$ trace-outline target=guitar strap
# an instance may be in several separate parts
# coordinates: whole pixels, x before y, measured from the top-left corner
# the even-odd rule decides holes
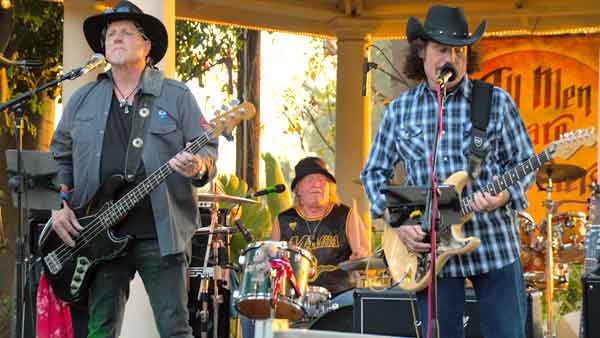
[[[150,110],[155,97],[152,95],[146,94],[142,96],[133,110],[132,123],[130,135],[126,154],[125,167],[124,173],[127,181],[130,182],[134,182],[141,162],[142,153],[150,118]]]
[[[473,85],[471,104],[471,120],[472,124],[471,141],[469,150],[468,169],[469,176],[473,179],[479,176],[481,169],[481,164],[488,150],[484,148],[486,131],[489,120],[489,113],[491,108],[492,92],[493,86],[480,80],[474,80]]]

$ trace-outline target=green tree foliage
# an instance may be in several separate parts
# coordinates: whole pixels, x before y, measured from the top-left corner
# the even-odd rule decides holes
[[[38,60],[43,63],[41,67],[28,68],[9,66],[7,70],[9,97],[13,97],[20,93],[26,92],[44,83],[55,79],[62,70],[62,63],[63,47],[62,43],[63,23],[63,4],[36,0],[13,0],[12,15],[13,29],[4,52],[5,57],[12,59],[19,59]],[[28,116],[41,115],[43,102],[38,94],[29,101],[25,107],[26,114],[24,119],[26,128],[30,133],[35,135],[37,128],[34,123],[29,123]],[[0,133],[8,131],[13,127],[11,123],[12,119],[8,112],[3,112],[0,128]],[[60,92],[60,88],[56,87],[45,92],[51,98],[55,98]]]
[[[227,66],[227,62],[231,62],[232,71],[237,72],[239,65],[239,60],[236,62],[239,51],[243,49],[243,29],[232,27],[185,20],[176,20],[176,70],[182,81],[188,81],[196,78],[200,86],[204,87],[204,76],[210,69],[218,65],[222,65]],[[226,84],[224,84],[223,91],[226,91]]]
[[[336,78],[327,75],[335,73],[337,66],[337,49],[334,42],[315,38],[310,41],[311,47],[308,64],[301,87],[289,87],[284,90],[284,102],[282,111],[288,122],[288,128],[285,133],[298,136],[301,148],[306,152],[314,152],[325,158],[328,163],[333,163],[333,157],[335,153],[335,140]]]

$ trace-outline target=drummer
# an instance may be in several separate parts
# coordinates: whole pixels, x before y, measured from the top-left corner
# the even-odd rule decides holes
[[[367,228],[356,210],[339,202],[336,195],[336,179],[327,169],[323,159],[316,157],[305,157],[295,167],[295,176],[291,186],[294,196],[294,205],[277,216],[272,227],[271,239],[278,241],[282,240],[310,251],[317,260],[317,270],[313,278],[308,281],[310,285],[320,286],[329,290],[334,298],[345,291],[352,289],[355,285],[351,278],[349,272],[338,269],[338,264],[351,258],[359,258],[369,256],[371,251],[370,244],[367,234]]]
[[[295,176],[291,185],[294,196],[294,203],[292,207],[279,214],[275,220],[272,228],[271,239],[278,241],[282,240],[310,251],[317,260],[317,267],[314,277],[309,281],[309,285],[325,287],[332,295],[332,303],[342,305],[352,304],[354,284],[349,273],[338,269],[336,265],[351,258],[358,258],[369,256],[371,251],[367,228],[356,210],[338,202],[336,194],[336,179],[327,169],[323,159],[316,157],[305,157],[295,167]],[[254,327],[249,319],[241,315],[242,323],[243,338],[254,337]]]

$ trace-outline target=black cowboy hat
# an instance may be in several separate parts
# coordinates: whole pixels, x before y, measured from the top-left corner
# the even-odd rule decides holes
[[[335,177],[328,171],[325,162],[321,158],[317,157],[306,157],[298,162],[294,169],[295,171],[295,176],[292,182],[291,187],[294,191],[295,186],[299,183],[301,179],[311,174],[321,174],[327,177],[332,181],[336,183]]]
[[[411,42],[418,38],[435,41],[441,44],[452,46],[460,46],[471,45],[479,40],[485,31],[486,21],[482,21],[472,35],[469,36],[468,24],[462,8],[455,8],[438,5],[430,7],[423,25],[414,17],[410,17],[407,24],[406,33],[408,41]]]
[[[120,1],[114,8],[106,10],[101,14],[95,15],[87,18],[84,22],[83,28],[86,39],[93,52],[104,53],[104,47],[102,31],[111,22],[122,20],[130,20],[139,24],[147,37],[151,42],[151,49],[149,55],[154,63],[158,63],[162,59],[166,52],[168,43],[168,35],[165,27],[159,19],[153,16],[144,13],[136,6],[128,1]]]

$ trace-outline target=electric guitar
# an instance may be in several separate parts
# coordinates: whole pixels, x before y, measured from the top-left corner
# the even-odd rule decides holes
[[[412,292],[419,291],[427,287],[430,274],[431,253],[422,254],[413,252],[408,249],[391,226],[386,223],[383,236],[383,247],[389,270],[394,281],[400,288]],[[592,127],[562,134],[559,140],[553,142],[543,151],[505,173],[497,180],[485,186],[482,191],[496,195],[538,169],[546,162],[554,158],[568,159],[582,146],[593,146],[596,142],[596,136]],[[440,272],[444,265],[451,257],[468,253],[474,251],[480,244],[480,239],[476,237],[465,237],[461,226],[472,217],[472,209],[469,203],[473,200],[473,195],[465,197],[460,197],[460,223],[441,227],[440,231],[436,231],[436,274]],[[468,172],[460,171],[451,175],[443,184],[453,186],[459,195],[469,181]],[[423,225],[424,232],[430,232]]]
[[[67,302],[74,302],[79,300],[91,279],[94,269],[97,265],[115,258],[123,254],[131,238],[130,236],[117,237],[112,231],[135,205],[168,178],[174,171],[169,165],[165,163],[127,193],[117,200],[115,196],[126,183],[123,175],[115,175],[109,178],[83,207],[74,211],[80,224],[84,228],[75,240],[75,247],[68,247],[53,230],[51,218],[45,225],[40,236],[39,245],[42,256],[43,268],[56,296]],[[240,121],[249,119],[256,114],[254,106],[249,103],[243,103],[225,112],[222,112],[210,121],[206,133],[189,144],[184,150],[194,154],[201,150],[208,142],[222,135],[231,139],[231,132]]]

